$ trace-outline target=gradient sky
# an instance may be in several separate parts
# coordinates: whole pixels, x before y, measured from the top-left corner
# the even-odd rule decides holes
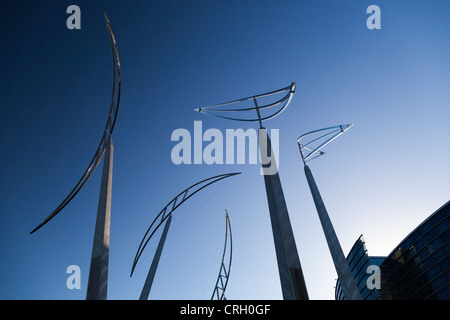
[[[1,1],[0,6],[0,71],[0,236],[0,299],[85,299],[102,168],[97,169],[83,189],[57,217],[33,235],[28,234],[65,198],[85,170],[101,137],[109,107],[112,81],[111,50],[102,10],[107,12],[116,38],[122,67],[122,93],[119,114],[114,133],[114,164],[108,294],[108,299],[138,299],[159,238],[154,239],[144,253],[132,278],[128,277],[139,242],[157,213],[177,194],[195,182],[222,173],[243,172],[238,176],[219,182],[191,199],[176,210],[149,299],[210,299],[220,265],[225,228],[225,208],[229,212],[233,234],[233,262],[227,293],[229,299],[282,299],[264,184],[259,165],[176,165],[171,162],[172,132],[179,127],[193,132],[194,120],[203,120],[203,128],[229,129],[258,127],[194,113],[192,109],[278,89],[296,81],[297,89],[290,106],[278,117],[265,123],[268,129],[280,129],[279,171],[310,299],[333,299],[336,274],[306,181],[296,142],[298,135],[316,129],[351,122],[356,125],[326,148],[326,155],[309,163],[345,254],[362,233],[370,255],[388,255],[401,240],[449,198],[450,186],[450,125],[450,30],[448,26],[449,0],[240,1]],[[73,3],[81,8],[81,30],[66,29],[66,8]],[[374,3],[381,8],[381,30],[368,30],[366,8]],[[68,290],[66,268],[75,264],[81,268],[81,290]]]

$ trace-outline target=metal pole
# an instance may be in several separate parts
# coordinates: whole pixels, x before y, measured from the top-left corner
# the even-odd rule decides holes
[[[305,173],[311,192],[319,217],[327,242],[335,267],[336,271],[344,293],[344,297],[348,300],[360,300],[362,299],[347,261],[345,257],[330,219],[314,179],[309,167],[305,164],[304,169]]]
[[[283,192],[275,162],[268,164],[263,164],[263,170],[269,166],[275,170],[265,171],[264,178],[272,227],[274,241],[278,266],[283,298],[285,300],[307,300],[309,299],[297,249],[292,229]],[[260,152],[272,151],[270,139],[265,129],[259,129],[266,132],[259,135]],[[266,157],[268,155],[261,154],[261,158]],[[271,160],[274,161],[274,156]]]
[[[259,109],[259,107],[257,101],[255,97],[253,97],[254,103],[256,108],[258,119],[260,125],[260,129],[263,129],[262,123],[261,116]]]
[[[148,298],[151,288],[155,275],[159,263],[160,257],[162,252],[166,237],[168,232],[172,217],[172,215],[170,215],[167,219],[163,232],[154,257],[149,271],[140,296],[140,300],[148,300]]]
[[[112,175],[113,171],[113,143],[111,138],[109,138],[105,152],[98,208],[95,230],[92,252],[86,300],[107,300],[107,295],[108,266],[109,256],[110,224],[111,212]]]

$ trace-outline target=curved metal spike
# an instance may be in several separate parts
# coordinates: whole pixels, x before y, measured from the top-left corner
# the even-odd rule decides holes
[[[196,183],[182,191],[176,196],[160,211],[147,230],[144,235],[139,246],[133,263],[130,278],[133,274],[136,266],[143,251],[150,240],[156,231],[171,214],[182,204],[195,194],[201,190],[214,183],[226,178],[237,175],[241,174],[240,172],[238,173],[231,173],[219,175],[205,179]],[[180,202],[177,201],[183,194],[183,196]],[[196,189],[193,192],[192,189]],[[157,222],[158,219],[160,219],[158,223]],[[207,184],[200,185],[204,183]],[[189,195],[187,194],[191,191]],[[170,205],[172,207],[169,209]]]
[[[46,224],[53,218],[74,198],[91,176],[101,160],[106,148],[106,145],[113,131],[117,117],[119,107],[121,87],[121,78],[120,63],[117,45],[109,20],[105,12],[104,13],[111,45],[113,68],[113,83],[111,103],[110,109],[103,135],[92,159],[87,168],[75,186],[66,197],[47,218],[42,221],[37,227],[29,233],[32,234]],[[116,66],[117,70],[117,91],[116,88]]]
[[[227,209],[226,212],[226,220],[225,241],[224,248],[222,258],[221,265],[218,276],[213,293],[211,297],[212,301],[216,296],[218,300],[222,300],[226,299],[225,297],[225,292],[228,282],[231,269],[232,257],[232,237],[231,226]],[[228,239],[228,232],[229,234],[229,239],[230,249],[229,256],[228,267],[225,266],[225,261]],[[225,279],[225,282],[222,280]]]

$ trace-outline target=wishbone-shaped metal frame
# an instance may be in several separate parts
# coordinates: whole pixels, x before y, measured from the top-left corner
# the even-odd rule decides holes
[[[275,117],[285,110],[289,104],[292,98],[295,91],[296,83],[292,81],[291,85],[281,89],[266,93],[248,97],[235,100],[229,102],[223,103],[217,105],[193,109],[195,111],[211,115],[222,118],[231,120],[244,121],[250,122],[267,120]],[[232,117],[220,115],[214,113],[233,112],[237,112],[250,111],[256,109],[258,117],[248,119]],[[276,94],[282,93],[284,92],[286,93],[283,97],[272,103],[265,105],[259,106],[256,99]],[[253,100],[255,105],[254,107],[242,108],[226,108],[216,109],[222,107],[241,102],[247,101],[249,100]],[[280,109],[273,113],[267,116],[261,117],[260,112],[261,109],[265,109],[272,108],[279,105],[282,105]]]
[[[347,130],[354,125],[352,124],[347,124],[345,125],[340,125],[311,131],[300,136],[297,141],[302,159],[304,163],[312,160],[326,153],[320,150]],[[328,130],[332,130],[304,144],[299,141],[309,135],[319,132],[326,131]],[[314,148],[310,148],[309,145],[328,136],[333,135],[318,146]],[[304,153],[305,150],[309,151],[309,153]]]

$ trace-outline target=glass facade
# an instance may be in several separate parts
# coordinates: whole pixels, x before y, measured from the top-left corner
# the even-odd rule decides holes
[[[449,270],[450,266],[449,253],[450,249],[449,242],[450,235],[449,228],[450,200],[439,209],[407,236],[392,252],[386,259],[381,266],[384,281],[383,292],[383,299],[418,300],[436,299],[441,300],[450,299],[450,274]]]
[[[385,257],[369,257],[362,234],[355,243],[346,258],[349,264],[352,274],[356,281],[357,286],[360,291],[362,300],[380,300],[381,298],[380,293],[378,289],[367,289],[367,282],[372,273],[367,273],[369,265],[375,265],[379,266],[384,261]],[[345,298],[338,279],[335,289],[335,300],[345,300]]]
[[[449,229],[450,200],[430,216],[403,240],[387,257],[369,257],[362,236],[356,241],[347,258],[361,293],[363,299],[368,300],[450,300],[450,260],[449,256],[450,248],[449,242],[450,234]],[[370,275],[366,273],[368,265],[376,265],[380,267],[381,273],[381,289],[367,289],[367,280]],[[338,301],[344,299],[338,280],[335,292],[335,297]]]

